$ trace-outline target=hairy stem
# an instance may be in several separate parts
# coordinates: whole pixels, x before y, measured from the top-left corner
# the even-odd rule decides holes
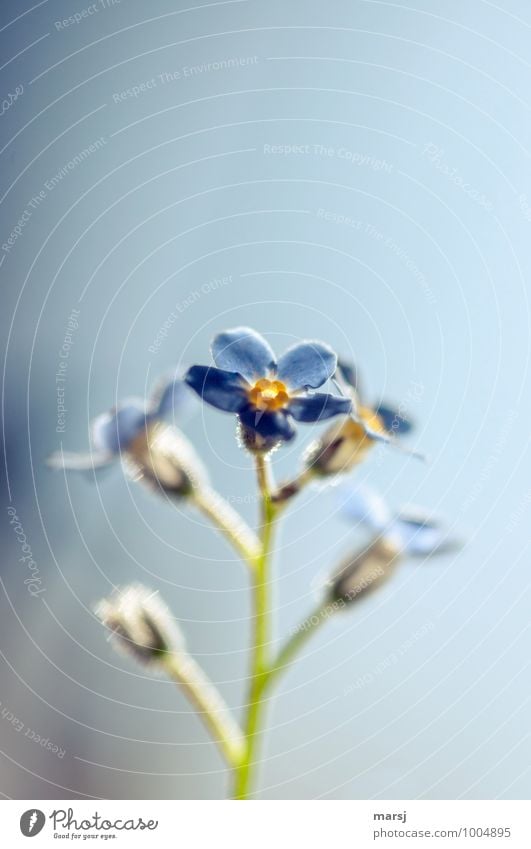
[[[221,495],[211,488],[203,487],[194,493],[193,500],[197,508],[214,523],[232,545],[245,562],[254,568],[261,555],[261,545],[258,539],[242,518]]]
[[[216,742],[228,765],[236,769],[241,762],[246,748],[242,732],[216,687],[211,682],[197,662],[189,654],[183,653],[170,653],[164,661],[164,667],[169,677],[181,687],[194,706]]]

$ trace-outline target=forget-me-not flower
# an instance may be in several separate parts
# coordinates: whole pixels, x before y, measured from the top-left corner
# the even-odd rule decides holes
[[[347,388],[347,394],[350,394],[354,402],[354,413],[365,426],[366,434],[370,437],[386,441],[385,434],[392,436],[402,436],[410,432],[413,428],[413,423],[404,414],[400,408],[386,402],[381,402],[374,404],[369,403],[361,387],[358,371],[353,363],[339,359],[336,376],[341,385]]]
[[[206,479],[206,474],[190,443],[178,429],[165,423],[166,418],[181,411],[189,395],[187,385],[180,379],[171,379],[159,384],[147,401],[137,398],[125,399],[110,411],[99,416],[91,422],[91,451],[86,453],[57,451],[48,458],[48,466],[77,471],[95,471],[109,467],[118,459],[122,460],[128,473],[133,477],[173,495],[187,495],[195,485]]]
[[[350,414],[342,418],[328,429],[309,447],[305,459],[306,468],[314,474],[320,476],[329,476],[348,472],[364,460],[376,441],[394,445],[398,444],[397,438],[410,432],[413,427],[412,422],[405,417],[401,409],[386,403],[372,405],[365,401],[360,390],[358,374],[355,365],[339,360],[335,378],[340,389],[353,402]],[[415,456],[423,456],[409,451]]]
[[[418,508],[405,508],[398,512],[393,512],[382,497],[373,489],[365,485],[342,487],[342,511],[350,520],[369,528],[373,539],[364,547],[345,558],[328,581],[328,592],[330,601],[344,605],[364,597],[378,589],[390,579],[399,563],[406,557],[426,557],[451,551],[459,547],[459,543],[449,536],[441,522]]]
[[[349,412],[352,405],[351,399],[324,393],[309,392],[322,386],[336,372],[337,356],[327,345],[316,341],[303,341],[288,349],[277,361],[274,352],[263,337],[250,328],[241,327],[218,334],[212,342],[212,354],[215,366],[192,366],[185,377],[187,382],[204,401],[217,408],[237,415],[244,431],[252,437],[258,437],[260,447],[265,450],[292,439],[295,434],[293,419],[299,422],[315,422]]]
[[[459,547],[458,542],[449,536],[447,530],[439,519],[432,516],[422,508],[404,507],[399,511],[393,512],[384,499],[377,491],[364,484],[341,487],[342,511],[347,518],[368,528],[377,536],[392,540],[400,553],[411,556],[422,557],[448,552]]]

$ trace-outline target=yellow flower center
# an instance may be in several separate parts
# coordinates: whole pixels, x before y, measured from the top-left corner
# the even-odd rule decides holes
[[[263,378],[257,381],[248,393],[249,400],[256,409],[262,411],[276,411],[285,407],[289,400],[288,392],[284,383],[277,380],[271,380]]]

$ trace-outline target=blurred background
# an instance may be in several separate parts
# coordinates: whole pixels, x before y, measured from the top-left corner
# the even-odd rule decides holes
[[[359,365],[369,398],[395,400],[418,424],[407,444],[431,455],[427,465],[394,451],[378,451],[355,475],[376,485],[394,507],[415,502],[441,515],[467,546],[459,553],[403,567],[379,594],[323,627],[283,680],[271,707],[257,798],[528,798],[530,793],[529,680],[529,342],[528,285],[531,266],[530,61],[531,10],[525,0],[428,2],[232,0],[208,3],[125,0],[6,2],[0,10],[2,56],[1,237],[4,450],[1,587],[0,793],[13,798],[223,798],[228,789],[222,761],[192,710],[175,687],[114,653],[92,611],[95,603],[119,584],[138,580],[159,591],[183,626],[189,645],[237,714],[245,702],[249,613],[247,575],[227,545],[196,513],[164,503],[126,479],[119,465],[95,481],[46,469],[45,458],[53,450],[87,450],[89,420],[126,396],[143,395],[161,373],[209,361],[208,344],[217,330],[243,324],[255,326],[280,351],[299,338],[321,338]],[[314,606],[316,581],[360,542],[360,534],[339,515],[335,489],[308,489],[289,512],[277,546],[275,586],[276,640],[280,640]],[[257,513],[252,462],[236,445],[232,418],[194,402],[179,422],[209,465],[215,485],[253,523]],[[274,455],[278,479],[292,475],[315,428],[300,426],[298,440]],[[29,557],[39,593],[28,592]]]

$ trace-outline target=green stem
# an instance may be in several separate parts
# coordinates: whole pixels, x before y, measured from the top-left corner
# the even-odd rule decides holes
[[[276,509],[271,497],[271,489],[268,479],[267,459],[259,455],[256,459],[257,478],[262,500],[261,552],[256,561],[256,568],[253,574],[254,633],[251,662],[251,677],[244,734],[246,743],[246,751],[241,763],[235,770],[235,783],[234,798],[242,800],[248,798],[252,781],[257,763],[257,755],[260,733],[260,726],[265,704],[263,698],[263,692],[269,675],[268,654],[268,647],[270,639],[270,604],[269,597],[270,581],[269,568]]]
[[[255,534],[248,526],[243,519],[220,494],[210,488],[204,487],[194,492],[193,501],[198,509],[214,523],[232,545],[245,562],[254,569],[261,554],[261,545]]]
[[[309,639],[316,631],[328,618],[330,614],[326,605],[321,603],[298,627],[292,634],[284,644],[269,668],[264,684],[264,688],[269,688],[274,681],[287,669],[296,655],[304,646]]]
[[[182,688],[217,743],[228,765],[233,768],[237,768],[245,753],[245,745],[242,733],[237,723],[233,718],[225,702],[216,688],[193,657],[184,652],[177,652],[169,655],[163,660],[164,667],[170,678]]]

